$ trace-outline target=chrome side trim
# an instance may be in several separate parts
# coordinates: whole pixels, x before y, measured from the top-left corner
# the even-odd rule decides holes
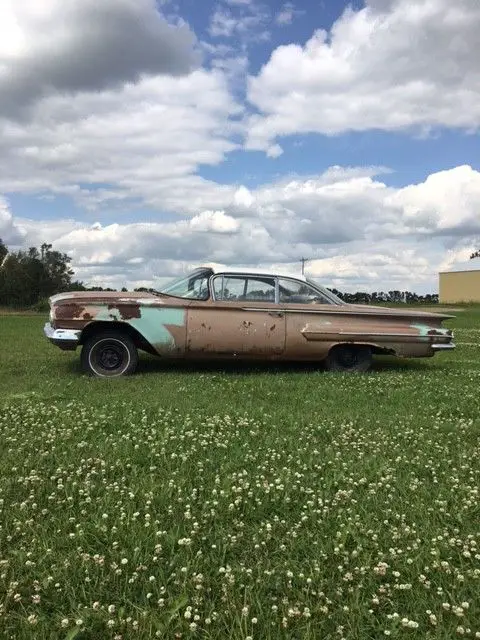
[[[399,333],[390,333],[382,332],[384,333],[362,332],[357,332],[339,331],[334,334],[343,335],[353,336],[372,337],[399,338],[415,338],[422,337],[417,334]]]
[[[422,338],[423,342],[427,336],[422,336],[417,333],[373,333],[369,331],[323,331],[313,330],[313,331],[302,329],[302,333],[316,333],[326,336],[351,336],[355,337],[358,336],[370,338]],[[434,336],[441,338],[447,338],[451,336]]]
[[[80,340],[81,330],[65,329],[54,329],[48,321],[44,326],[44,335],[54,344],[65,350],[75,350]]]
[[[386,317],[390,319],[394,318],[417,317],[416,315],[410,316],[411,310],[406,311],[407,315],[396,310],[388,309],[388,313],[381,313],[381,306],[378,312],[357,310],[359,309],[352,310],[350,304],[338,305],[333,302],[322,304],[323,309],[305,309],[291,308],[285,305],[289,303],[277,303],[286,314],[333,314],[342,316],[346,315],[357,316],[365,316],[374,317],[379,316],[383,318]],[[268,309],[253,307],[241,307],[242,310],[251,311],[268,311]],[[453,318],[456,316],[448,316],[432,311],[432,315],[442,316],[444,319]],[[430,318],[428,314],[424,319],[423,314],[428,312],[420,312],[419,317],[427,323]]]

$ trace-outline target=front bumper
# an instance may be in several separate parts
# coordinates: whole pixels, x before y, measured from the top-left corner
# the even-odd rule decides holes
[[[44,335],[54,344],[63,350],[74,351],[77,347],[80,341],[81,330],[63,329],[54,329],[48,321],[44,326]]]

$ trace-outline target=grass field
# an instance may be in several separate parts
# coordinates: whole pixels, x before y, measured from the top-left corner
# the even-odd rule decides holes
[[[60,352],[42,337],[43,316],[0,316],[0,637],[19,639],[110,639],[149,638],[376,640],[383,637],[422,639],[480,638],[480,307],[461,311],[450,324],[455,329],[457,350],[425,361],[379,360],[372,373],[356,376],[329,374],[314,366],[167,365],[147,356],[142,359],[139,374],[129,379],[106,381],[86,378],[79,373],[78,354]]]

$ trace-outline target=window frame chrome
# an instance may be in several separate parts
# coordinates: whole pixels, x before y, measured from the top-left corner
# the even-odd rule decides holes
[[[248,285],[248,279],[255,279],[268,278],[274,280],[275,300],[273,301],[268,301],[269,304],[279,304],[279,300],[278,277],[267,273],[265,274],[251,274],[247,272],[243,273],[234,273],[224,272],[222,273],[213,274],[210,278],[210,293],[212,301],[217,302],[230,302],[228,301],[216,299],[214,280],[221,277],[222,279],[222,286],[221,291],[223,296],[225,283],[224,285],[225,276],[226,277],[241,279],[245,279],[244,295],[246,295],[246,288]],[[259,302],[253,300],[251,301],[246,300],[237,302]]]
[[[263,274],[251,274],[247,272],[243,273],[230,273],[227,271],[225,272],[212,274],[210,277],[210,296],[212,301],[217,302],[228,302],[228,301],[217,299],[215,292],[214,280],[218,278],[222,278],[222,284],[221,291],[223,296],[225,281],[225,277],[240,278],[248,282],[248,279],[270,278],[274,280],[275,284],[275,299],[273,303],[277,305],[283,304],[288,305],[297,303],[280,302],[280,288],[279,281],[282,280],[292,281],[300,285],[306,285],[328,300],[322,304],[337,306],[345,304],[341,301],[337,302],[335,297],[331,297],[329,291],[323,287],[319,287],[314,283],[309,280],[300,280],[290,276],[286,276],[272,275],[267,273]],[[249,302],[248,300],[242,302]]]

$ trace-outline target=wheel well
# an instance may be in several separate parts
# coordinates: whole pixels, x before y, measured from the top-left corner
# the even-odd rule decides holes
[[[341,346],[362,347],[369,347],[373,355],[395,355],[395,350],[384,347],[381,347],[375,344],[368,343],[354,342],[340,342],[333,345],[332,346],[329,351]]]
[[[127,323],[111,321],[97,321],[88,324],[83,330],[80,339],[80,344],[84,344],[89,338],[98,333],[105,331],[117,331],[128,335],[132,340],[137,348],[153,355],[158,355],[152,346],[137,330]]]

